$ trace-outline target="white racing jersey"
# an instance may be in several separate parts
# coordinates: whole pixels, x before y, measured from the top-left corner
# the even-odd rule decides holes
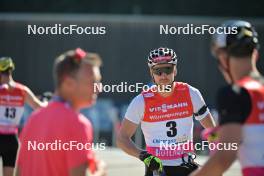
[[[199,91],[193,87],[185,83],[176,82],[174,86],[174,91],[172,95],[166,98],[162,97],[157,93],[151,90],[142,93],[133,99],[128,108],[125,117],[126,119],[136,124],[141,123],[141,128],[145,139],[147,151],[153,155],[159,157],[162,161],[163,165],[168,166],[179,166],[182,162],[182,154],[188,152],[192,152],[193,148],[192,144],[193,140],[193,114],[198,112],[205,104],[205,103]],[[202,120],[209,112],[208,108],[202,115],[196,116],[196,120]]]

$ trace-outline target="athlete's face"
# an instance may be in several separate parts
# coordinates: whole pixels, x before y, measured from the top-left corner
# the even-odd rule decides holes
[[[77,74],[76,81],[76,93],[81,107],[86,107],[91,105],[96,102],[98,92],[95,92],[94,89],[94,83],[100,83],[101,79],[101,76],[99,67],[95,66],[93,66],[93,67],[88,64],[83,64],[81,67],[81,68]]]
[[[174,77],[176,76],[177,72],[176,66],[171,64],[159,64],[161,65],[156,65],[150,69],[151,75],[153,75],[153,78],[156,84],[159,85],[167,85],[172,84],[173,80],[174,82]]]

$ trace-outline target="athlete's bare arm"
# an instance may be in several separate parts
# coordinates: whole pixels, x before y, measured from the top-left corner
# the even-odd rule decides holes
[[[41,102],[28,87],[25,87],[25,93],[26,91],[25,99],[26,103],[30,105],[33,109],[36,109],[41,107],[45,107],[47,104],[48,103]]]
[[[97,171],[96,169],[95,173],[89,175],[94,176],[106,176],[107,175],[106,172],[106,166],[105,162],[101,160],[97,160],[96,162],[97,166]]]
[[[239,124],[234,123],[230,123],[222,126],[219,130],[219,143],[226,143],[227,145],[232,144],[238,147],[234,147],[232,148],[237,150],[220,150],[215,153],[206,163],[203,167],[192,174],[190,175],[193,176],[211,176],[213,175],[218,176],[223,174],[231,165],[235,160],[237,155],[237,151],[242,138],[241,136],[242,132],[242,126]]]
[[[205,128],[212,128],[216,126],[215,122],[211,114],[212,113],[208,113],[208,115],[206,117],[201,120],[200,119],[200,124]]]
[[[118,135],[117,140],[117,146],[123,150],[130,155],[135,157],[138,158],[141,151],[143,151],[138,148],[137,148],[133,141],[132,142],[131,138],[135,132],[138,126],[138,125],[130,121],[125,118],[122,123],[121,128]]]

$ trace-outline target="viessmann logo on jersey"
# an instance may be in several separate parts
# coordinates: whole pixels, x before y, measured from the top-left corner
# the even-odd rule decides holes
[[[175,109],[180,108],[188,107],[188,103],[186,102],[179,102],[181,103],[167,104],[163,104],[160,106],[155,107],[151,107],[149,108],[149,112],[161,112],[159,111],[163,112],[166,112],[171,109]]]

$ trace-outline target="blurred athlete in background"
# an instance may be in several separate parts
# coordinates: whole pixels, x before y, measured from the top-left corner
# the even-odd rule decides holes
[[[239,145],[238,150],[221,150],[217,151],[198,172],[191,176],[204,176],[221,175],[229,168],[237,157],[242,167],[242,172],[244,176],[260,176],[264,175],[264,140],[263,136],[264,132],[264,79],[257,69],[256,65],[259,55],[258,51],[259,45],[256,31],[254,29],[251,24],[245,21],[228,21],[223,23],[223,27],[237,27],[238,34],[218,34],[213,37],[212,48],[212,52],[217,59],[219,68],[225,79],[229,85],[223,88],[219,92],[217,101],[220,123],[220,127],[218,131],[218,142],[223,143],[235,143]]]
[[[10,57],[2,57],[0,60],[0,84],[1,82],[0,89],[0,155],[3,161],[3,170],[4,176],[9,176],[13,175],[18,145],[17,134],[20,121],[23,115],[25,102],[29,105],[34,109],[42,107],[46,104],[38,100],[29,88],[13,80],[12,73],[15,68],[14,63]]]
[[[106,175],[105,166],[104,162],[96,160],[91,147],[93,140],[92,126],[89,120],[79,113],[80,109],[86,107],[90,106],[96,102],[97,94],[93,88],[95,83],[99,83],[101,79],[100,69],[101,61],[100,57],[94,53],[87,53],[78,47],[76,50],[71,50],[61,55],[55,60],[54,69],[54,76],[56,88],[55,95],[47,107],[41,109],[33,114],[21,132],[21,145],[19,150],[16,171],[16,175],[23,176],[85,176],[88,169],[95,176],[101,176]],[[58,149],[44,148],[43,150],[28,148],[28,142],[35,142],[44,144],[53,143]],[[77,143],[82,148],[78,148]]]

